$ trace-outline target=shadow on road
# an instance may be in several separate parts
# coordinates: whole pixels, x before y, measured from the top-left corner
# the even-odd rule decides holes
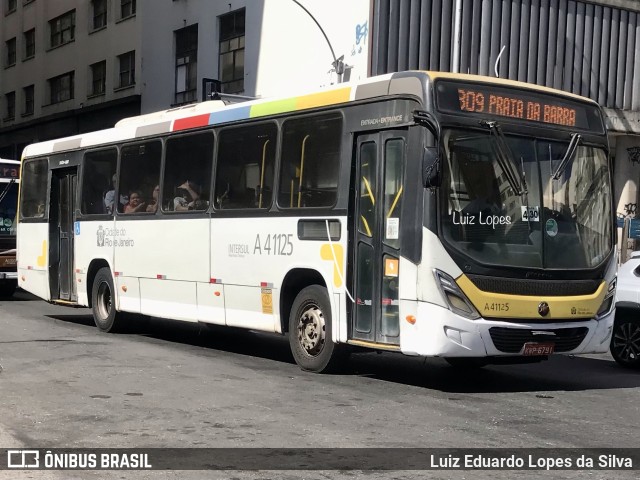
[[[510,366],[488,366],[480,369],[464,370],[453,368],[440,359],[428,359],[409,357],[394,353],[353,353],[342,374],[333,378],[357,377],[365,379],[389,382],[452,393],[546,392],[633,388],[640,387],[640,372],[626,370],[618,366],[609,356],[579,357],[555,356],[542,363]],[[274,369],[265,362],[294,363],[286,337],[234,328],[145,317],[133,316],[129,327],[124,334],[143,341],[162,341],[165,345],[178,344],[198,348],[198,354],[210,352],[242,355],[253,363],[250,367],[257,370]],[[85,326],[93,325],[92,315],[80,314],[76,315],[49,315],[50,318]]]
[[[0,297],[0,301],[5,302],[14,302],[35,301],[40,301],[41,299],[35,296],[30,293],[18,288],[12,296],[8,297]]]

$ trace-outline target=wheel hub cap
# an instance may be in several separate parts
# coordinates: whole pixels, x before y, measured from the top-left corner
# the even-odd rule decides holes
[[[300,316],[298,322],[298,341],[308,355],[315,356],[320,353],[324,345],[325,337],[325,323],[322,311],[315,305],[309,305]]]

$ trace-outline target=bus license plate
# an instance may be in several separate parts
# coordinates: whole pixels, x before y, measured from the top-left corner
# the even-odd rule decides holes
[[[549,355],[553,353],[555,344],[553,343],[525,343],[523,350],[522,355],[527,356],[532,356]]]

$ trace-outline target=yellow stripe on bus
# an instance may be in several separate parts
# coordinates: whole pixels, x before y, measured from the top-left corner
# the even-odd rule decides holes
[[[549,320],[593,318],[601,306],[607,291],[607,284],[603,281],[595,293],[590,295],[570,296],[530,296],[505,294],[486,292],[478,289],[465,274],[455,280],[460,288],[476,308],[482,317],[489,318],[503,318]],[[541,302],[546,302],[549,307],[549,313],[545,316],[541,316],[538,311]]]

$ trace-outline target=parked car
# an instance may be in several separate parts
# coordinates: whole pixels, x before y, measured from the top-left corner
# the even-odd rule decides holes
[[[616,303],[616,310],[613,334],[610,346],[610,351],[615,361],[624,366],[630,368],[640,369],[640,251],[631,253],[631,258],[619,268],[617,280]]]

